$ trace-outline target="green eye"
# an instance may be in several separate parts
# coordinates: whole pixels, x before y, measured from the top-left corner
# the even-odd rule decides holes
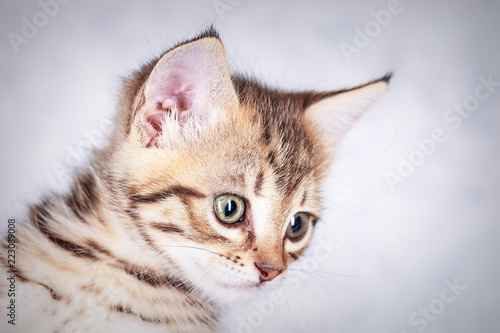
[[[302,212],[295,214],[292,218],[289,224],[287,229],[286,234],[289,239],[294,240],[299,238],[306,232],[310,222],[310,218],[308,214]]]
[[[242,221],[244,217],[245,213],[245,203],[243,199],[239,197],[232,195],[222,195],[216,197],[214,201],[214,210],[217,217],[222,223],[231,224]]]

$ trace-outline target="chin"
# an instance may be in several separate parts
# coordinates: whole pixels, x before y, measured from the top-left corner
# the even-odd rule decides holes
[[[231,304],[244,303],[248,301],[262,293],[267,293],[272,291],[278,288],[282,283],[281,279],[279,280],[264,283],[244,284],[226,284],[218,283],[216,287],[213,290],[213,294],[215,294],[217,300],[220,304],[231,305]]]

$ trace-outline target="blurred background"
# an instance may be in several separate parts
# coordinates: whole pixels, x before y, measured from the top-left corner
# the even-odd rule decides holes
[[[24,205],[47,191],[65,191],[72,169],[84,163],[91,144],[98,145],[109,129],[122,77],[179,41],[193,36],[213,23],[220,32],[233,70],[255,76],[268,84],[289,89],[338,89],[365,83],[389,72],[394,73],[387,96],[360,121],[338,148],[338,160],[325,187],[325,211],[309,253],[291,268],[290,281],[282,288],[285,301],[275,302],[266,294],[228,313],[222,332],[483,332],[498,332],[500,303],[500,176],[500,107],[500,2],[492,1],[373,0],[369,1],[258,1],[238,0],[194,1],[39,1],[1,1],[0,6],[0,148],[0,221],[6,227],[8,218],[22,218]]]

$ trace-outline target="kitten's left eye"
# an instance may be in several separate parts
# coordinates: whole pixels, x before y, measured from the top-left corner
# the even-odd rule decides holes
[[[286,233],[287,237],[292,240],[295,240],[301,237],[306,231],[308,227],[310,222],[310,218],[308,214],[301,212],[294,215],[289,224]]]
[[[217,217],[220,221],[226,224],[231,224],[242,221],[244,217],[245,211],[245,203],[243,199],[234,195],[222,195],[216,197],[214,201],[214,210]]]

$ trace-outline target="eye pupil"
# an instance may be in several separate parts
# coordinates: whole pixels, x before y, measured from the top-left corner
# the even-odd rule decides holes
[[[224,214],[226,217],[230,217],[235,214],[235,213],[237,210],[237,205],[235,201],[233,200],[228,200],[228,201],[224,207]]]
[[[235,195],[225,194],[216,197],[214,201],[214,212],[219,221],[225,224],[232,224],[237,222],[241,222],[245,216],[245,201],[241,198]]]
[[[293,241],[301,239],[301,236],[305,234],[310,224],[310,219],[309,214],[302,212],[296,214],[292,219],[291,217],[286,233],[287,237]]]
[[[291,225],[291,229],[293,233],[295,233],[301,229],[302,223],[302,217],[299,215],[298,215],[292,220]]]

